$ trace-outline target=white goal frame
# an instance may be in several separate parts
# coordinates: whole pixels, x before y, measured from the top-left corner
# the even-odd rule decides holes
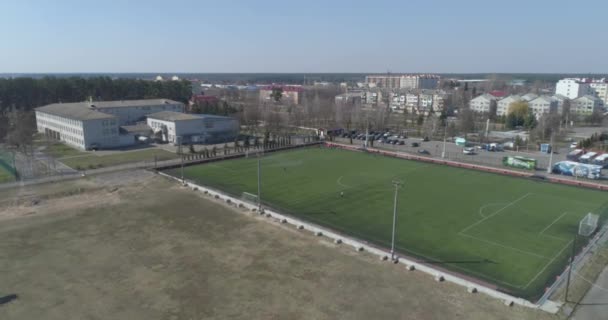
[[[600,215],[589,212],[579,223],[579,227],[578,234],[582,236],[589,236],[594,233],[597,229],[599,220],[599,216]]]

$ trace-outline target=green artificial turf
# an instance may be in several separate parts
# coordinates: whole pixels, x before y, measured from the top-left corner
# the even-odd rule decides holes
[[[310,148],[264,155],[262,159],[262,198],[264,203],[279,210],[367,241],[386,248],[390,248],[394,190],[391,181],[397,179],[404,182],[398,197],[397,246],[398,251],[438,266],[491,283],[513,294],[530,299],[538,298],[545,289],[565,267],[578,223],[586,213],[603,211],[608,200],[608,193],[500,175],[350,151],[322,148]],[[257,158],[243,158],[187,167],[183,170],[187,179],[239,196],[244,192],[257,194]],[[180,168],[167,171],[180,177]],[[585,240],[581,237],[577,242],[582,245]]]

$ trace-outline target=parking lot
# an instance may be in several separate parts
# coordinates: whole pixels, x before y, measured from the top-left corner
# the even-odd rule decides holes
[[[497,151],[488,151],[476,148],[474,154],[466,154],[463,152],[464,146],[459,146],[452,142],[445,142],[445,158],[453,160],[485,165],[503,167],[502,160],[504,156],[523,156],[533,158],[538,160],[537,169],[541,171],[546,171],[550,161],[550,155],[530,148],[523,148],[518,151],[511,150]],[[444,145],[444,141],[424,141],[420,138],[397,138],[390,136],[390,140],[398,140],[399,142],[395,144],[375,140],[372,147],[384,149],[412,153],[424,156],[437,157],[442,157]],[[565,160],[568,150],[566,147],[555,151],[551,160],[552,163]],[[355,138],[352,145],[365,145],[365,139],[360,140]],[[350,139],[340,137],[335,140],[341,143],[350,143]]]

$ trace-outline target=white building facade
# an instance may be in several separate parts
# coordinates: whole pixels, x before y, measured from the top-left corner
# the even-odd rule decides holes
[[[239,124],[236,119],[228,117],[209,115],[187,114],[169,111],[158,112],[147,116],[147,123],[160,140],[176,145],[194,143],[215,143],[233,141],[239,135]]]
[[[521,97],[517,95],[511,95],[502,99],[497,102],[497,115],[500,116],[507,115],[509,111],[511,104],[517,102],[522,101]]]
[[[557,113],[558,111],[558,101],[548,96],[541,96],[528,102],[529,108],[533,113],[538,120],[542,116],[546,114]]]
[[[602,100],[598,98],[593,95],[586,95],[573,100],[572,99],[570,110],[571,113],[575,113],[581,115],[587,115],[591,114],[596,111],[603,112],[604,110],[604,105]]]
[[[37,130],[48,137],[65,143],[71,146],[82,150],[99,149],[107,149],[128,146],[135,143],[134,135],[127,134],[121,134],[119,126],[145,120],[146,115],[156,110],[184,110],[183,104],[170,100],[160,99],[152,100],[113,101],[101,102],[58,103],[36,108],[36,116]]]
[[[576,78],[566,78],[558,81],[556,85],[556,94],[562,95],[570,99],[575,99],[579,97],[593,93],[590,85],[588,79]]]
[[[482,113],[488,113],[490,110],[491,105],[492,101],[496,101],[495,97],[489,94],[484,94],[472,99],[469,103],[470,109],[475,112]]]

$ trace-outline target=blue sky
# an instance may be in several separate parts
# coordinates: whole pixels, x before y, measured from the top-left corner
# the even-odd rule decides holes
[[[505,1],[485,0],[409,0],[393,1],[371,0],[248,1],[228,0],[205,1],[183,0],[164,1],[114,0],[110,1],[68,0],[0,0],[0,73],[23,72],[387,72],[537,72],[608,73],[608,34],[607,23],[608,1],[518,0]]]

